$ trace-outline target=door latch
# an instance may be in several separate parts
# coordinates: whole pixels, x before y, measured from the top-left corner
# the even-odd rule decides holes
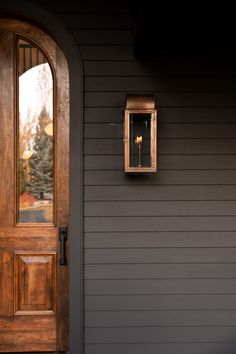
[[[67,265],[66,245],[66,242],[68,238],[68,227],[66,226],[62,226],[60,227],[59,228],[59,232],[60,250],[60,265],[64,265],[63,266]]]

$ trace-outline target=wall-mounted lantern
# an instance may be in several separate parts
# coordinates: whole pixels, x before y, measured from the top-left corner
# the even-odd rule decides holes
[[[136,173],[143,172],[147,173],[150,172],[155,172],[157,169],[157,112],[155,108],[154,95],[130,95],[132,94],[126,96],[126,103],[124,117],[124,164],[125,172],[132,172]]]

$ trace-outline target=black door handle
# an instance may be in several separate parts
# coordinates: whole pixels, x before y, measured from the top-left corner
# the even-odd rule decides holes
[[[68,230],[67,226],[62,226],[60,227],[59,228],[59,232],[60,250],[60,265],[64,265],[63,266],[67,265],[66,245],[66,242],[68,238],[67,233],[68,235]]]

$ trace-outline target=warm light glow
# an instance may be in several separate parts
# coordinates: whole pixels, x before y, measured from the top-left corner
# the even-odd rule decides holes
[[[45,133],[50,136],[53,136],[53,125],[54,124],[50,123],[46,125],[44,129],[45,129]]]
[[[135,140],[135,144],[141,144],[142,142],[142,136],[137,136]]]
[[[25,150],[22,155],[22,159],[26,160],[30,159],[31,155],[32,157],[33,151],[27,150]]]

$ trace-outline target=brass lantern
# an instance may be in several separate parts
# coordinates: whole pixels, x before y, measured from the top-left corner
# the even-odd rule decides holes
[[[131,172],[138,173],[142,172],[146,173],[151,172],[156,172],[157,168],[157,112],[155,108],[154,95],[130,95],[132,94],[126,96],[126,103],[124,117],[124,164],[125,172]]]

